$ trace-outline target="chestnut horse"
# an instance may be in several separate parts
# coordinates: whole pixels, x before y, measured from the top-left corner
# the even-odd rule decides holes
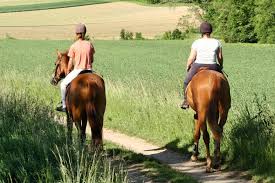
[[[211,70],[207,70],[203,67],[192,79],[187,88],[187,99],[190,106],[195,112],[194,118],[195,120],[194,143],[194,149],[193,154],[191,158],[193,161],[197,161],[199,153],[198,149],[198,145],[200,136],[200,130],[202,131],[203,135],[204,142],[206,146],[207,162],[206,172],[211,172],[211,167],[215,168],[220,169],[220,143],[223,131],[223,127],[226,122],[229,110],[231,106],[230,88],[227,80],[223,74],[216,71]],[[207,125],[206,121],[208,121],[208,124],[212,132],[215,144],[214,157],[213,164],[210,156],[209,147],[209,134],[207,130]]]
[[[105,88],[104,81],[101,76],[94,73],[84,73],[77,76],[70,84],[67,88],[66,93],[67,120],[68,133],[68,137],[71,142],[72,138],[73,121],[77,128],[79,135],[83,144],[85,140],[86,136],[86,130],[87,120],[88,120],[91,128],[92,136],[92,145],[95,145],[97,147],[102,145],[102,136],[103,120],[106,104]],[[56,67],[51,82],[52,85],[57,85],[60,80],[65,77],[68,73],[67,69],[69,60],[67,53],[61,53],[57,50],[57,59],[55,62]]]

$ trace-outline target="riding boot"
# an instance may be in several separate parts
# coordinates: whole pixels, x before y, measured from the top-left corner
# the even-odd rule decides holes
[[[56,110],[60,112],[66,112],[66,106],[65,108],[62,104],[62,101],[61,103],[57,105]]]
[[[184,86],[184,99],[181,105],[180,106],[183,110],[184,108],[184,110],[189,108],[189,104],[188,104],[186,90],[186,86]]]

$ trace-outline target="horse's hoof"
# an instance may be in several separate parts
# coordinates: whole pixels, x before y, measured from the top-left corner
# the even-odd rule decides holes
[[[211,167],[206,167],[206,173],[211,173],[212,172]]]
[[[195,162],[198,161],[198,156],[194,155],[191,156],[191,161]]]
[[[215,164],[213,165],[213,169],[214,169],[218,171],[222,170],[221,169],[221,168],[220,164]]]

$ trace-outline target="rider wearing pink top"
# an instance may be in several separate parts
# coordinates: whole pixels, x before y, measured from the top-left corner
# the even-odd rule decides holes
[[[62,105],[59,106],[55,109],[62,112],[65,112],[66,110],[65,95],[66,97],[66,89],[69,84],[73,79],[77,77],[80,72],[84,70],[90,70],[92,69],[93,57],[95,50],[92,44],[88,41],[84,40],[86,32],[86,26],[83,24],[78,24],[75,31],[77,40],[76,42],[72,44],[69,50],[68,55],[70,58],[67,71],[71,71],[63,80],[60,85],[61,89],[61,91]]]
[[[95,52],[93,45],[88,41],[80,39],[79,39],[71,46],[69,51],[68,54],[69,57],[74,59],[75,63],[74,64],[74,69],[91,69],[92,67],[93,55]]]

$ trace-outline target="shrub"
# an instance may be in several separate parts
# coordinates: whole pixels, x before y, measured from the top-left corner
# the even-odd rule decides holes
[[[182,40],[186,37],[186,33],[179,30],[180,29],[176,29],[172,31],[173,32],[169,31],[165,32],[162,37],[162,39],[167,40]]]
[[[138,40],[144,40],[144,39],[141,32],[136,32],[135,35],[135,39]]]
[[[125,36],[125,40],[133,40],[133,33],[131,32],[126,31]]]
[[[125,29],[122,29],[120,33],[120,39],[125,40]]]
[[[157,4],[161,2],[161,0],[147,0],[147,3],[152,4]]]
[[[133,32],[127,31],[124,29],[122,29],[120,33],[120,39],[125,40],[134,40],[132,39],[140,40],[144,40],[144,39],[141,32],[136,32],[135,35],[135,39],[134,36]]]

